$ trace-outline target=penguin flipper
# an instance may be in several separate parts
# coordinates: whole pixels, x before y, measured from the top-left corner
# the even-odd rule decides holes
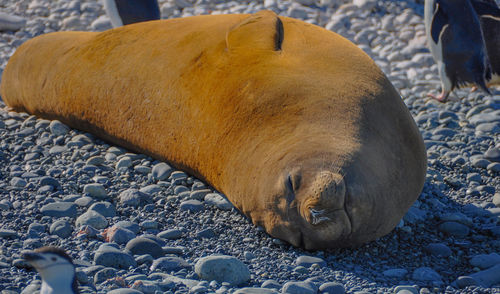
[[[495,1],[479,0],[472,0],[471,3],[477,15],[481,17],[488,16],[494,18],[498,18],[499,22],[500,20],[500,8],[496,3]]]
[[[442,31],[448,23],[448,17],[444,11],[443,10],[440,4],[436,1],[434,13],[431,24],[431,36],[433,40],[436,44],[439,42],[439,37]]]

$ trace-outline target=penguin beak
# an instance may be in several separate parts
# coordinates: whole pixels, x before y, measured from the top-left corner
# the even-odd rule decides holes
[[[44,259],[40,254],[33,252],[24,252],[21,257],[25,260],[29,262],[36,261],[36,260],[40,260]]]

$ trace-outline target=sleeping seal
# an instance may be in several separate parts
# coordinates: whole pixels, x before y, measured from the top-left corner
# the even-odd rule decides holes
[[[91,132],[104,139],[168,162],[206,181],[225,194],[236,207],[271,235],[307,249],[355,246],[375,239],[391,231],[421,192],[426,174],[426,154],[422,138],[410,114],[393,86],[370,58],[361,50],[344,38],[323,28],[266,11],[250,15],[209,15],[134,24],[99,33],[87,32],[58,32],[37,37],[23,44],[11,58],[3,74],[1,93],[7,105],[14,109],[61,121],[73,127]]]

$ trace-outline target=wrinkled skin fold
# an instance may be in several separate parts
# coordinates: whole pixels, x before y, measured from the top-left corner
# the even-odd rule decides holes
[[[166,161],[203,179],[225,194],[238,209],[273,236],[309,250],[356,246],[383,236],[392,230],[422,191],[426,170],[426,156],[422,138],[410,114],[392,85],[369,57],[354,45],[337,34],[304,22],[263,11],[252,15],[226,15],[202,16],[134,24],[99,33],[85,32],[58,32],[37,37],[23,44],[11,58],[3,74],[1,89],[2,98],[11,108],[51,119],[58,119],[72,127],[88,131],[106,140]]]

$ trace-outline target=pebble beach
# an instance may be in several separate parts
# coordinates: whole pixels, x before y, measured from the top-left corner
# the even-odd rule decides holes
[[[427,149],[428,167],[425,186],[420,196],[395,229],[386,236],[357,248],[322,251],[303,251],[268,235],[236,210],[222,194],[200,180],[153,158],[112,145],[84,132],[69,127],[58,121],[45,120],[29,114],[9,112],[0,98],[0,294],[39,293],[41,278],[20,256],[23,251],[51,245],[63,248],[74,260],[81,293],[331,293],[335,294],[350,293],[500,293],[500,87],[491,87],[492,96],[467,88],[455,90],[449,102],[441,103],[428,97],[427,93],[438,94],[441,88],[437,67],[427,46],[423,16],[424,2],[417,0],[308,0],[280,1],[159,0],[162,18],[166,19],[206,14],[252,13],[266,9],[324,27],[347,38],[367,53],[383,71],[399,92],[421,131]],[[58,31],[103,31],[112,27],[100,1],[93,0],[0,0],[0,74],[9,58],[22,43],[38,35]]]

